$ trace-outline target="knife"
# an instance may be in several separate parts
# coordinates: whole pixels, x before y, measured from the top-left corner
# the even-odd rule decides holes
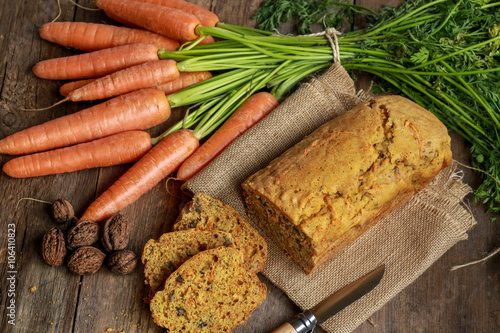
[[[381,280],[385,270],[385,265],[382,265],[364,276],[339,290],[319,303],[312,309],[299,314],[295,320],[284,324],[271,333],[305,333],[312,332],[315,326],[322,323],[355,301],[371,291]]]

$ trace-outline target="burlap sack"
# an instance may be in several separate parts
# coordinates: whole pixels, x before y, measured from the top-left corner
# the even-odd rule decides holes
[[[475,224],[473,217],[461,205],[461,200],[470,190],[455,173],[453,165],[446,169],[426,188],[405,205],[379,223],[334,258],[308,276],[270,240],[266,238],[269,250],[269,256],[263,274],[289,296],[291,300],[303,309],[311,308],[324,298],[382,264],[386,264],[386,272],[381,282],[374,290],[321,325],[327,332],[350,332],[418,277],[434,262],[457,242],[467,238],[466,232]],[[353,81],[342,67],[334,65],[322,76],[303,85],[268,116],[232,144],[212,163],[184,186],[193,193],[204,192],[230,205],[246,217],[240,186],[243,181],[322,124],[370,98],[367,94],[356,93]]]

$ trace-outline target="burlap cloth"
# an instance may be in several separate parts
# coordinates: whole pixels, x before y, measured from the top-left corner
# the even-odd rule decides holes
[[[386,272],[380,284],[372,291],[321,325],[327,332],[350,332],[423,273],[427,268],[456,243],[467,238],[466,232],[475,224],[475,220],[461,204],[461,199],[471,190],[455,172],[453,165],[441,172],[432,184],[415,196],[411,201],[383,220],[334,258],[308,276],[277,247],[271,240],[267,239],[269,255],[263,274],[273,283],[281,289],[302,309],[311,308],[324,298],[382,264],[386,264]],[[246,178],[267,165],[272,160],[322,124],[369,98],[368,94],[356,93],[353,81],[342,67],[334,65],[323,75],[304,84],[269,115],[232,144],[213,162],[184,186],[193,193],[204,192],[230,205],[246,217],[240,185]]]

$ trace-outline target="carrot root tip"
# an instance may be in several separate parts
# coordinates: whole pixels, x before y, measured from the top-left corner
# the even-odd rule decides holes
[[[58,20],[62,13],[62,9],[61,7],[60,0],[57,0],[58,8],[58,12],[57,16],[50,22],[54,22]]]
[[[180,198],[180,196],[174,195],[171,191],[169,185],[170,181],[181,181],[178,178],[171,176],[167,178],[166,177],[165,188],[169,196],[172,196],[176,198]]]
[[[98,8],[91,8],[83,6],[77,3],[73,0],[69,0],[69,2],[70,2],[76,6],[76,7],[89,11],[99,11],[102,9]]]
[[[52,202],[47,201],[39,199],[27,197],[23,197],[18,200],[15,209],[16,212],[21,201],[25,200],[29,200],[42,203],[48,204],[52,204]]]

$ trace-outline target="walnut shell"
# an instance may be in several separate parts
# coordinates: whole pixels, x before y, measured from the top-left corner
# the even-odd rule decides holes
[[[67,201],[62,199],[58,199],[52,204],[51,209],[51,215],[55,222],[63,224],[71,220],[75,217],[74,214],[74,210],[71,204]]]
[[[133,251],[127,250],[122,250],[115,252],[108,257],[107,262],[108,267],[113,273],[120,274],[130,274],[134,270],[137,265],[138,260],[136,255]]]
[[[118,213],[106,220],[103,229],[102,237],[101,241],[103,246],[106,251],[110,252],[124,249],[127,245],[129,240],[129,222],[122,214]]]
[[[71,250],[84,246],[88,246],[93,244],[99,240],[99,226],[97,223],[89,221],[81,221],[68,230],[67,237],[67,248]]]
[[[78,275],[87,275],[96,273],[102,265],[105,258],[105,254],[97,248],[90,246],[82,246],[84,247],[79,247],[76,251],[72,253],[70,257],[67,265],[70,271]]]
[[[64,262],[67,251],[66,249],[64,235],[60,229],[56,228],[52,228],[44,234],[42,241],[41,251],[42,259],[49,265],[54,267],[62,265]]]

